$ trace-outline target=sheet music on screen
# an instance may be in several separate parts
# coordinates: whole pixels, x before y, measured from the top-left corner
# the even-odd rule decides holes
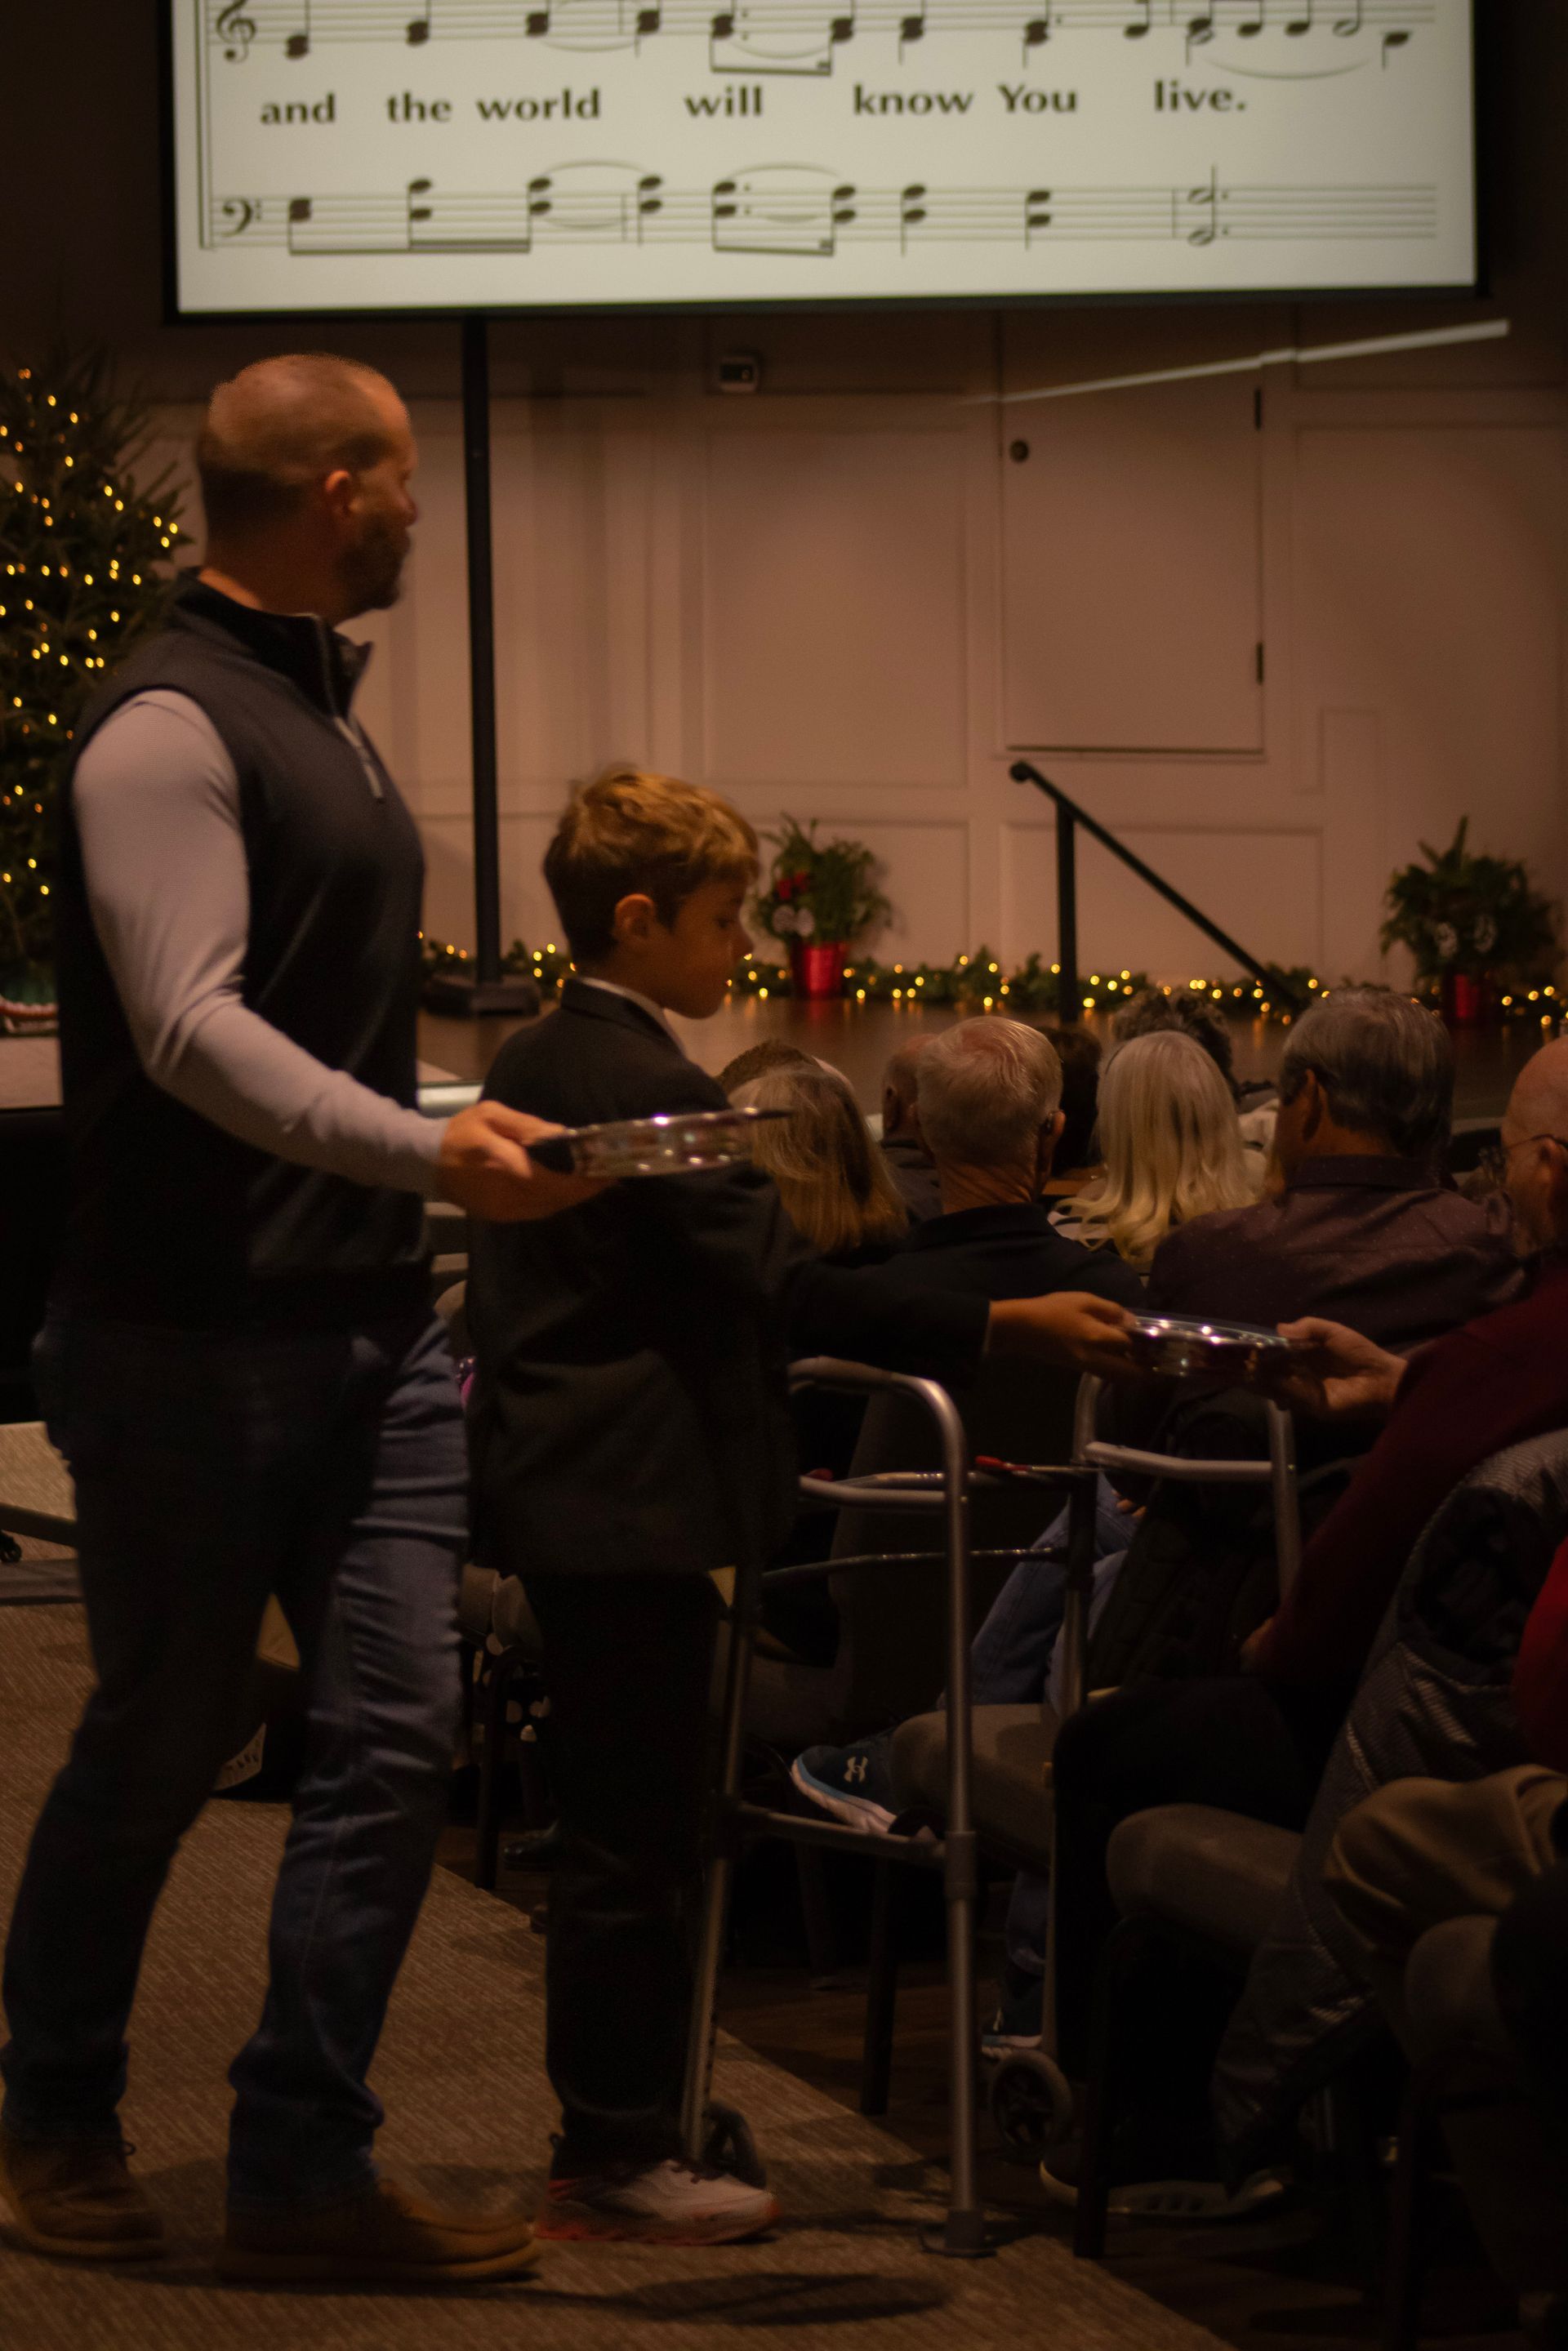
[[[171,12],[176,297],[182,313],[599,306],[1468,287],[1477,277],[1470,0],[164,0]]]

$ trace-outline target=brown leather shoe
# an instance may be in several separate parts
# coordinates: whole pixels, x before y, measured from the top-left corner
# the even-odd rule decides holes
[[[273,2213],[231,2209],[218,2262],[219,2275],[231,2282],[301,2281],[399,2283],[501,2279],[526,2274],[540,2257],[528,2216],[516,2210],[497,2214],[445,2209],[428,2204],[394,2182],[382,2179],[362,2191],[321,2206],[285,2208]]]
[[[30,2142],[0,2128],[0,2192],[10,2208],[16,2231],[29,2247],[40,2252],[80,2260],[120,2261],[154,2258],[166,2250],[162,2221],[127,2168],[128,2145],[116,2135]]]

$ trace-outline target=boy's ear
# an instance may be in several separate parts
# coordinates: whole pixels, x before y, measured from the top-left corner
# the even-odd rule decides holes
[[[612,933],[617,947],[638,946],[645,944],[659,923],[657,910],[652,898],[644,893],[633,893],[617,901],[612,918]]]

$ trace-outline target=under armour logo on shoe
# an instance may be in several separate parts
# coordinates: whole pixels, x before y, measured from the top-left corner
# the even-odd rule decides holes
[[[868,1763],[865,1756],[850,1757],[846,1765],[845,1779],[851,1782],[866,1780],[868,1772]]]

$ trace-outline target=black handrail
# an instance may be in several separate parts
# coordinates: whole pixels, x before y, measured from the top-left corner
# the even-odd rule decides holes
[[[1009,770],[1013,781],[1035,786],[1054,803],[1056,810],[1058,907],[1059,1016],[1066,1022],[1076,1022],[1081,1012],[1077,937],[1075,832],[1079,825],[1272,992],[1271,997],[1295,1013],[1305,1008],[1304,1001],[1279,972],[1254,957],[1069,796],[1028,762],[1019,759]]]

